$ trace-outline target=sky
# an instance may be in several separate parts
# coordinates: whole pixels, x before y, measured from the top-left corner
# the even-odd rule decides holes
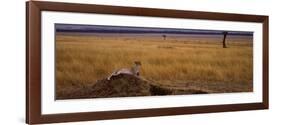
[[[71,24],[55,24],[55,28],[56,32],[78,32],[97,33],[154,33],[173,34],[204,34],[208,35],[215,34],[213,35],[219,34],[223,34],[221,33],[225,31],[216,30],[212,30],[196,29],[185,29],[165,28],[158,28],[140,27],[136,27],[118,26],[114,26],[94,25],[89,25]],[[227,31],[229,35],[235,35],[252,36],[253,34],[253,32],[238,31]]]

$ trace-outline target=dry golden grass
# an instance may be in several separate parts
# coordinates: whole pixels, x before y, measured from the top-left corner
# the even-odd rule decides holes
[[[141,72],[142,77],[160,84],[197,83],[216,83],[239,84],[252,84],[253,78],[253,61],[252,44],[251,39],[228,39],[228,48],[222,48],[221,42],[221,38],[207,38],[193,39],[181,38],[177,39],[176,37],[164,40],[159,37],[147,37],[143,36],[131,37],[116,37],[112,36],[102,37],[86,35],[56,35],[56,88],[58,92],[60,88],[66,88],[73,85],[82,84],[86,85],[100,79],[108,77],[110,73],[116,69],[127,67],[131,67],[134,61],[141,61],[142,65]]]

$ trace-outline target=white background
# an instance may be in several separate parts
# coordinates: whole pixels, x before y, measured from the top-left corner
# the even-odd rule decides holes
[[[172,107],[189,106],[208,105],[232,104],[239,103],[251,103],[262,102],[262,50],[262,23],[256,23],[235,22],[225,21],[215,21],[205,20],[183,19],[162,18],[150,17],[124,16],[97,14],[69,13],[44,11],[41,16],[42,24],[41,41],[42,39],[42,87],[42,114],[67,113],[91,111],[125,110],[130,109],[140,109],[151,108]],[[190,95],[177,95],[165,97],[163,96],[128,98],[114,98],[92,99],[66,100],[55,101],[55,87],[54,68],[49,68],[54,66],[54,60],[55,38],[54,27],[55,23],[75,24],[76,23],[82,24],[125,26],[131,26],[146,27],[148,26],[168,28],[176,28],[195,29],[199,27],[200,29],[217,30],[249,31],[254,31],[254,41],[253,56],[254,60],[253,89],[254,92],[248,93],[238,93],[216,94]]]
[[[220,125],[253,124],[257,125],[262,124],[276,124],[280,123],[281,107],[280,92],[281,84],[279,79],[280,75],[279,71],[281,68],[281,59],[280,55],[281,41],[279,37],[281,17],[280,12],[280,4],[275,0],[253,0],[249,1],[241,0],[234,0],[230,1],[224,0],[162,0],[118,0],[81,0],[78,2],[87,2],[99,4],[131,6],[162,8],[189,10],[211,11],[218,12],[240,13],[253,14],[264,14],[270,16],[270,78],[270,110],[248,111],[238,112],[216,113],[189,115],[159,117],[141,118],[114,120],[109,120],[85,122],[65,123],[64,124],[81,124],[109,125],[113,124],[118,125],[123,125],[164,124],[189,124]],[[0,23],[0,58],[0,82],[1,80],[0,95],[0,123],[13,125],[24,124],[25,116],[25,0],[7,0],[1,2],[0,9],[1,16]],[[67,0],[71,1],[75,2],[75,0]]]

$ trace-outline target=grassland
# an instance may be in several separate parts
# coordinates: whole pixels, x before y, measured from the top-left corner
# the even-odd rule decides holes
[[[221,42],[222,38],[218,37],[196,37],[192,36],[186,37],[168,37],[164,40],[161,36],[149,36],[141,35],[137,36],[127,35],[117,37],[116,35],[106,35],[56,34],[56,91],[58,96],[66,90],[78,86],[86,86],[93,83],[98,80],[108,77],[111,72],[117,69],[125,67],[131,67],[134,61],[141,61],[142,64],[140,76],[163,86],[174,87],[178,87],[182,88],[187,86],[187,85],[204,89],[213,90],[218,90],[215,92],[230,92],[237,88],[241,91],[245,92],[252,91],[253,73],[253,60],[252,39],[244,37],[231,37],[227,39],[227,44],[228,48],[222,48]]]

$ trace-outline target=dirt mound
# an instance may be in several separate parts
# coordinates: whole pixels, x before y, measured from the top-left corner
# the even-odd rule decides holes
[[[113,77],[109,80],[105,79],[97,81],[95,85],[92,86],[93,93],[93,97],[117,97],[136,96],[146,96],[151,95],[150,92],[150,84],[146,81],[131,75],[128,75],[123,74]]]
[[[105,79],[99,80],[92,84],[93,85],[81,86],[80,87],[76,86],[73,90],[69,91],[65,91],[65,92],[59,95],[57,99],[72,99],[91,98],[97,98],[118,97],[127,97],[142,96],[146,96],[167,95],[173,95],[194,94],[204,94],[209,93],[201,90],[190,89],[188,88],[177,89],[163,86],[161,86],[150,81],[145,80],[131,75],[122,74],[120,75],[112,77],[110,80]]]

